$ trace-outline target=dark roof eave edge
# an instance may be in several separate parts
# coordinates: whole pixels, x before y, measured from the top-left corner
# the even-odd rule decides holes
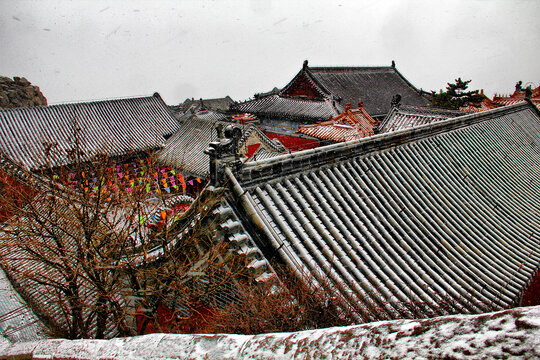
[[[402,75],[396,67],[393,67],[393,68],[397,75],[401,77],[407,84],[422,96],[422,95],[424,92],[423,90],[420,90],[415,87],[404,75]],[[426,94],[430,94],[426,92],[425,92]]]
[[[310,70],[309,67],[306,67],[305,72],[309,81],[314,85],[321,94],[326,95],[326,97],[329,97],[335,94],[333,94],[324,86],[319,82]]]
[[[525,98],[524,101],[530,105],[530,106],[540,119],[540,107],[537,106],[531,99],[527,98]]]
[[[92,104],[96,104],[108,102],[115,102],[128,100],[149,99],[153,97],[160,99],[162,103],[166,106],[166,104],[158,92],[154,92],[154,93],[150,95],[139,95],[120,97],[115,97],[99,99],[83,100],[78,100],[62,102],[47,105],[43,105],[31,107],[20,107],[0,109],[0,111],[4,112],[15,111],[19,111],[25,109],[51,108],[66,106]]]
[[[349,158],[353,155],[355,156],[364,155],[374,151],[380,151],[396,145],[411,142],[429,136],[454,130],[479,122],[488,120],[497,116],[502,113],[516,112],[521,110],[534,108],[535,113],[540,117],[540,110],[530,103],[524,102],[517,104],[486,111],[449,119],[440,122],[378,135],[343,143],[339,143],[317,148],[279,156],[270,159],[266,159],[245,164],[239,171],[238,176],[247,182],[254,182],[258,179],[269,175],[278,176],[271,172],[278,167],[283,174],[297,170],[302,163],[306,163],[310,168],[322,165],[331,160],[335,162],[342,158]],[[273,166],[281,163],[285,163],[284,159],[295,163],[288,166]],[[323,156],[330,152],[333,156]]]
[[[259,119],[276,118],[289,118],[292,120],[296,120],[303,121],[301,120],[314,121],[321,121],[326,120],[330,116],[336,116],[335,114],[333,115],[315,116],[299,115],[288,113],[267,112],[261,111],[249,111],[241,110],[245,112],[256,115]]]
[[[163,104],[164,109],[167,111],[168,115],[172,118],[178,123],[180,123],[179,122],[174,115],[173,111],[171,109],[165,102],[159,93],[157,91],[155,92],[154,92],[152,96],[154,97]]]

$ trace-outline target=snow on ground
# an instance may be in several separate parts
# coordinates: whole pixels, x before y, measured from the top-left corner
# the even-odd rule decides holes
[[[379,359],[427,359],[438,358],[463,359],[540,359],[540,306],[535,306],[479,315],[460,315],[421,320],[404,320],[379,322],[347,327],[340,327],[291,333],[279,333],[255,335],[189,335],[157,334],[108,340],[46,340],[27,343],[5,344],[0,343],[0,360],[12,357],[30,359],[213,359],[356,359],[360,358]]]

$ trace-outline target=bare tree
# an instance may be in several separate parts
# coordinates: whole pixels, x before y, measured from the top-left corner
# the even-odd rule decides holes
[[[274,268],[279,276],[264,283],[255,285],[251,282],[240,282],[238,289],[238,300],[228,306],[210,321],[206,328],[207,332],[254,334],[274,332],[291,332],[319,328],[350,325],[355,321],[354,308],[344,305],[340,306],[336,305],[345,302],[337,300],[341,295],[329,283],[317,282],[310,275],[301,276],[286,267],[276,265]]]
[[[163,175],[150,155],[126,157],[121,160],[103,155],[86,158],[76,147],[70,154],[70,165],[45,168],[37,177],[28,173],[29,182],[23,187],[14,186],[9,189],[15,200],[5,204],[12,217],[0,226],[0,263],[25,300],[47,325],[52,337],[81,338],[106,338],[156,332],[201,332],[224,331],[248,333],[275,331],[289,331],[325,326],[343,325],[351,322],[350,309],[335,308],[333,301],[337,294],[306,279],[298,279],[285,270],[280,271],[280,281],[255,284],[255,275],[248,266],[252,259],[231,249],[228,239],[216,240],[213,211],[226,196],[226,188],[204,191],[185,214],[174,214],[174,201],[186,202],[181,192],[171,197],[161,184]],[[48,154],[54,151],[54,145],[46,148]]]
[[[9,187],[15,201],[4,204],[12,217],[0,226],[0,263],[34,311],[44,320],[54,337],[81,338],[103,338],[155,331],[183,332],[193,330],[193,322],[200,322],[202,311],[206,318],[217,312],[217,308],[234,300],[234,289],[239,278],[248,279],[246,265],[248,260],[230,251],[226,243],[215,243],[203,222],[199,222],[221,197],[220,192],[207,192],[182,220],[172,210],[171,200],[186,201],[181,192],[169,199],[161,183],[162,175],[150,157],[135,156],[121,160],[102,155],[91,158],[83,156],[76,147],[70,154],[70,165],[46,168],[30,183],[23,188]],[[190,221],[197,225],[191,226],[188,234],[180,232],[182,221]],[[48,146],[45,151],[53,157],[54,146]],[[160,318],[166,311],[169,321]]]
[[[20,192],[18,201],[10,211],[14,216],[2,226],[1,249],[2,265],[12,277],[35,310],[44,318],[56,334],[70,338],[103,337],[107,334],[128,335],[132,333],[126,323],[124,314],[125,308],[119,295],[123,286],[122,271],[118,266],[119,258],[142,244],[135,243],[144,237],[144,233],[136,221],[137,215],[141,215],[140,199],[132,195],[128,204],[121,197],[111,198],[114,193],[106,190],[107,175],[104,166],[94,166],[108,162],[102,156],[93,162],[83,164],[78,162],[70,169],[57,169],[49,174],[55,180],[40,184],[31,193]],[[73,184],[82,184],[82,190],[72,188],[67,180]],[[89,191],[88,178],[93,175],[92,191]]]

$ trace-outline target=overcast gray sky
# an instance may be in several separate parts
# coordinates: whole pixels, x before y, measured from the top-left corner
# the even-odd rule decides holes
[[[437,91],[457,77],[472,79],[471,88],[483,88],[489,96],[496,92],[511,93],[517,80],[538,86],[540,82],[539,56],[540,42],[540,1],[532,0],[509,1],[483,0],[441,1],[434,0],[364,1],[355,0],[319,1],[236,0],[124,1],[22,1],[0,0],[0,75],[25,77],[40,88],[50,103],[146,95],[158,91],[168,104],[176,104],[190,97],[214,98],[229,95],[236,100],[245,100],[256,93],[284,86],[299,71],[305,58],[313,66],[350,66],[389,65],[394,59],[400,72],[419,88]]]

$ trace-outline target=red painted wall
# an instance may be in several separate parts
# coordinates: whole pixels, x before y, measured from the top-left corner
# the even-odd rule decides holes
[[[22,206],[29,201],[34,195],[34,193],[30,187],[26,186],[0,170],[0,223],[5,221],[13,215],[13,207]]]
[[[251,157],[255,152],[261,145],[262,144],[251,144],[253,145],[248,145],[248,150],[247,154],[248,158],[252,158]]]
[[[291,151],[297,151],[315,148],[320,146],[320,142],[317,140],[308,139],[299,137],[280,134],[273,133],[269,132],[264,133],[271,139],[277,138],[285,147]]]
[[[529,306],[540,305],[540,272],[538,272],[533,278],[527,289],[525,291],[522,297],[521,306]]]

